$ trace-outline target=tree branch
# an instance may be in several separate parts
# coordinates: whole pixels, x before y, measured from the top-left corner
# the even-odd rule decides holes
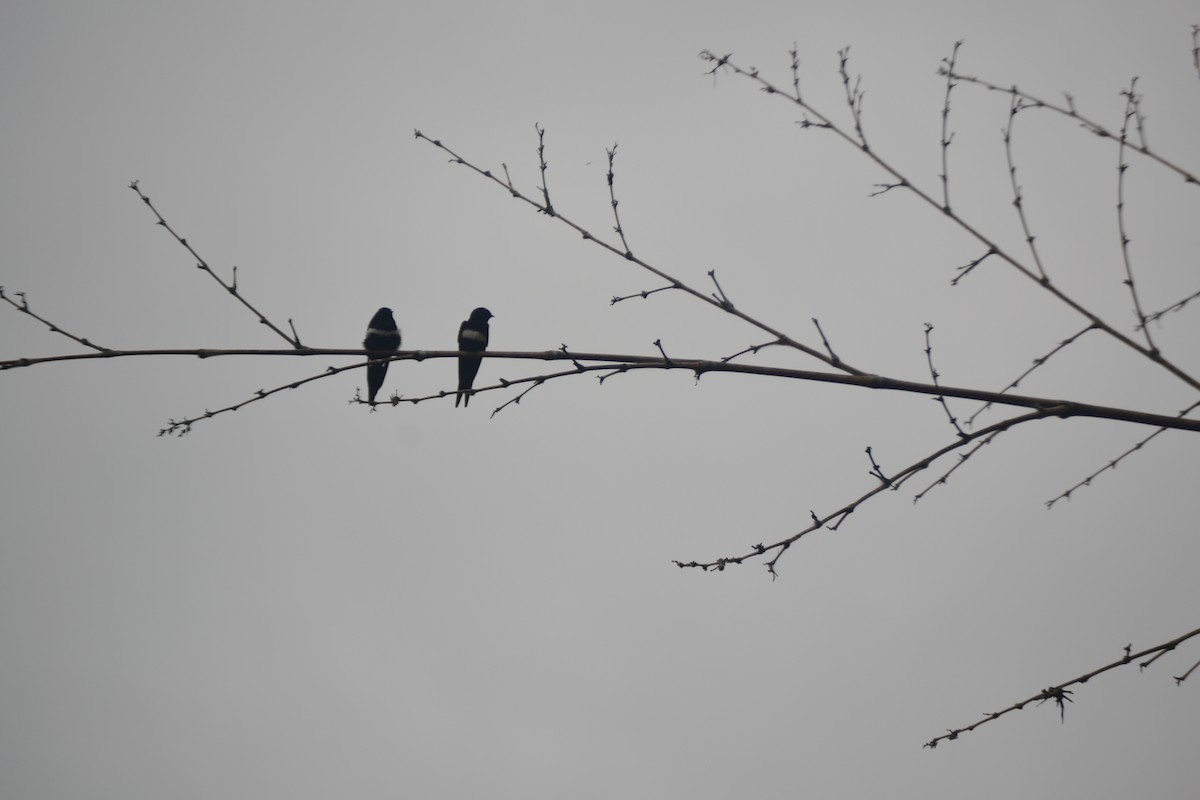
[[[981,725],[996,719],[1012,711],[1022,710],[1027,704],[1034,703],[1040,704],[1054,699],[1061,713],[1065,714],[1064,701],[1071,702],[1070,693],[1065,687],[1086,683],[1095,676],[1116,668],[1127,665],[1149,655],[1154,657],[1138,665],[1143,669],[1168,652],[1172,651],[1181,643],[1200,634],[1199,628],[1172,640],[1136,653],[1131,653],[1131,646],[1125,646],[1125,655],[1120,659],[1060,684],[1045,689],[1029,698],[1014,704],[997,712],[990,713],[971,725],[955,729],[949,729],[947,733],[930,740],[923,745],[928,748],[936,748],[940,741],[956,740],[960,734],[972,731]],[[1181,683],[1187,676],[1176,677],[1177,683]]]

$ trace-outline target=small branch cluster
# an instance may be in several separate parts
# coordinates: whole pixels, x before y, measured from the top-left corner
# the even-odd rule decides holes
[[[1115,138],[1114,134],[1106,127],[1082,115],[1075,106],[1073,95],[1064,92],[1065,106],[1046,101],[1022,90],[1015,86],[1001,86],[976,77],[957,72],[948,72],[944,66],[939,71],[939,75],[946,75],[958,81],[974,84],[991,91],[1018,96],[1025,102],[1027,107],[1052,111],[1072,119],[1087,131],[1101,138],[1110,139]],[[1157,162],[1164,167],[1176,173],[1188,183],[1200,186],[1200,180],[1192,173],[1152,151],[1143,144],[1128,143],[1129,148]]]
[[[796,340],[766,323],[735,307],[725,298],[698,289],[633,254],[628,248],[623,235],[623,228],[617,218],[617,225],[620,229],[621,245],[617,246],[596,236],[582,226],[550,207],[547,188],[543,185],[543,203],[529,197],[514,186],[506,174],[506,180],[501,181],[490,171],[471,163],[438,140],[429,137],[417,129],[414,133],[416,139],[425,141],[448,154],[452,163],[467,167],[479,175],[503,187],[512,197],[529,205],[538,212],[549,216],[579,233],[582,238],[638,266],[665,281],[668,285],[649,290],[612,298],[612,304],[636,297],[647,298],[651,295],[669,289],[681,291],[708,304],[719,308],[772,335],[780,345],[798,350],[850,375],[862,375],[866,373],[840,360],[835,364],[823,353]],[[538,151],[540,165],[544,163],[544,129],[538,127],[539,142]],[[610,195],[616,215],[615,194],[614,190]],[[613,158],[609,159],[609,174],[613,173]],[[608,178],[610,190],[613,186],[613,177]]]
[[[839,73],[841,77],[848,107],[850,111],[858,141],[863,150],[869,150],[862,124],[862,108],[865,95],[865,91],[861,88],[862,80],[862,75],[856,76],[852,88],[848,67],[850,47],[848,46],[838,51],[839,61]]]

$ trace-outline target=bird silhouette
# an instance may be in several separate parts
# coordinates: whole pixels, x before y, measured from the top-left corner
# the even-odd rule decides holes
[[[364,349],[371,351],[374,358],[388,355],[398,349],[401,343],[401,334],[394,319],[392,309],[383,306],[371,318],[363,344]],[[383,385],[389,365],[388,361],[367,364],[367,375],[369,402],[374,403],[376,395]]]
[[[488,320],[494,316],[488,309],[480,307],[473,310],[469,318],[461,323],[458,335],[458,350],[468,352],[485,352],[489,339],[489,329]],[[482,361],[481,357],[460,356],[458,367],[459,379],[455,405],[457,408],[461,400],[464,409],[469,403],[470,393]]]

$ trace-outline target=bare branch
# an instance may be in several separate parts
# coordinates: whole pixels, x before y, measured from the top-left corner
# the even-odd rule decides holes
[[[1181,310],[1192,301],[1200,297],[1200,290],[1167,307],[1156,312],[1146,315],[1144,325],[1156,321],[1162,318],[1165,314]]]
[[[840,364],[840,359],[833,350],[829,341],[823,331],[818,319],[814,317],[812,321],[818,332],[822,340],[823,345],[830,356],[830,363],[834,365]]]
[[[1088,332],[1097,329],[1095,325],[1088,325],[1076,333],[1063,340],[1045,355],[1034,359],[1032,365],[1006,386],[1000,393],[1004,393],[1019,386],[1020,382],[1033,372],[1048,362],[1050,358],[1070,345]],[[991,403],[985,403],[966,420],[968,427],[972,425],[977,416],[991,407]]]
[[[1153,352],[1124,334],[1058,288],[1035,268],[1031,269],[955,212],[948,211],[925,191],[917,187],[888,162],[853,136],[839,127],[807,101],[803,101],[765,80],[755,71],[746,70],[731,61],[731,55],[717,57],[710,51],[701,51],[701,58],[713,64],[712,71],[726,69],[759,84],[767,94],[780,96],[797,105],[844,141],[855,147],[906,188],[928,204],[942,212],[994,254],[1117,341],[1148,358],[1193,388],[1200,389],[1200,380],[1165,358],[1157,351]],[[1011,95],[1016,95],[1036,103],[1042,103],[1013,88],[1002,90]],[[1166,165],[1170,163],[1131,143],[1129,147],[1145,154]],[[954,79],[982,83],[978,80],[955,73]]]
[[[1174,676],[1177,686],[1183,683],[1200,665],[1200,659],[1195,664],[1180,676]]]
[[[889,477],[879,473],[872,473],[880,481],[879,485],[824,517],[812,514],[813,523],[786,538],[769,545],[758,544],[749,552],[741,555],[724,557],[708,562],[673,560],[678,567],[722,571],[729,564],[741,564],[748,559],[763,555],[772,550],[779,551],[765,564],[772,577],[777,576],[776,565],[779,559],[792,544],[804,536],[833,522],[831,529],[835,530],[862,504],[884,491],[895,491],[916,474],[926,469],[938,459],[972,441],[1033,420],[1045,418],[1054,414],[1046,410],[1039,410],[1000,422],[979,431],[970,433],[916,461]]]
[[[13,296],[19,298],[19,302],[15,301],[4,292],[4,287],[0,286],[0,299],[19,311],[37,320],[43,324],[51,331],[62,335],[84,346],[101,353],[108,353],[108,349],[95,344],[85,338],[74,335],[54,323],[32,311],[28,303],[26,292],[14,292]]]
[[[1065,95],[1067,107],[1043,100],[1027,92],[1021,91],[1015,86],[1000,86],[974,76],[953,72],[952,77],[956,80],[971,83],[993,91],[1011,95],[1016,94],[1028,103],[1028,107],[1053,111],[1070,118],[1079,123],[1081,127],[1101,138],[1115,138],[1112,132],[1103,126],[1080,114],[1075,107],[1073,99],[1069,94]],[[1151,159],[1182,177],[1186,183],[1200,185],[1200,180],[1194,174],[1151,151],[1147,146],[1129,143],[1128,147],[1142,155]],[[939,74],[943,74],[944,68],[939,70]]]
[[[948,123],[951,105],[951,93],[956,84],[953,75],[959,48],[963,45],[963,40],[959,40],[954,43],[951,56],[943,60],[947,79],[946,84],[945,100],[942,113],[941,143],[942,169],[940,176],[943,186],[943,207],[947,212],[951,209],[949,188],[948,165],[948,151],[953,139],[953,133],[949,131]]]
[[[989,248],[983,255],[965,265],[955,268],[958,273],[951,281],[951,286],[956,286],[960,280],[971,272],[985,260],[989,257],[997,254],[994,249]]]
[[[559,351],[490,351],[466,354],[456,350],[446,351],[397,351],[388,361],[455,359],[467,354],[471,357],[545,361],[564,360],[624,365],[628,368],[678,369],[699,374],[712,373],[735,373],[856,386],[860,388],[962,398],[1010,406],[1038,409],[1042,416],[1095,418],[1175,429],[1200,432],[1200,420],[1057,399],[999,393],[960,387],[926,384],[875,375],[858,375],[835,372],[822,372],[722,361],[662,357],[618,354],[570,353]],[[165,349],[119,350],[29,358],[0,360],[0,371],[58,362],[116,358],[162,356],[186,356],[202,358],[229,356],[290,357],[329,356],[354,356],[360,358],[376,356],[377,352],[360,349],[307,347],[285,350],[241,349]],[[655,344],[663,352],[659,339]]]
[[[1031,233],[1025,213],[1022,190],[1017,181],[1017,169],[1014,162],[1011,143],[1013,126],[1017,113],[1025,107],[1014,89],[1011,101],[1007,126],[1003,133],[1003,138],[1009,174],[1014,197],[1013,204],[1017,211],[1023,231],[1038,273],[1043,281],[1048,281],[1047,275],[1040,259],[1035,243],[1036,237]]]
[[[1045,689],[1033,696],[994,713],[989,713],[976,722],[965,727],[954,729],[925,743],[924,747],[935,748],[942,741],[956,740],[961,734],[972,731],[981,725],[998,718],[1012,711],[1017,711],[1032,703],[1042,704],[1048,700],[1055,700],[1060,709],[1060,715],[1066,714],[1063,705],[1064,700],[1070,702],[1070,692],[1065,687],[1087,683],[1091,678],[1113,669],[1127,665],[1147,655],[1154,655],[1151,660],[1140,665],[1144,668],[1162,655],[1173,650],[1181,643],[1200,634],[1200,627],[1177,638],[1134,654],[1130,646],[1126,646],[1124,656],[1120,659],[1060,684]],[[1177,682],[1182,682],[1182,678],[1176,678]]]
[[[842,79],[847,103],[849,107],[860,147],[865,151],[869,149],[862,126],[862,106],[865,93],[861,88],[862,75],[857,75],[852,89],[851,86],[848,65],[850,47],[848,46],[838,51],[839,61],[839,74]],[[797,93],[796,100],[800,99]]]
[[[638,298],[646,299],[651,295],[661,292],[681,288],[680,286],[674,285],[668,285],[651,290],[644,290],[630,295],[620,296],[612,296],[610,303],[611,305],[631,299]]]
[[[897,488],[892,482],[884,473],[881,467],[874,458],[872,447],[868,446],[865,450],[870,462],[872,468],[869,473],[878,479],[887,488],[893,489]]]
[[[607,183],[609,189],[611,205],[615,222],[614,230],[620,237],[625,257],[631,257],[632,253],[628,245],[618,211],[618,202],[615,197],[614,180],[614,161],[618,143],[614,143],[613,147],[606,151],[608,159]]]
[[[708,275],[712,281],[717,291],[711,295],[717,302],[723,310],[732,311],[734,307],[733,303],[729,300],[718,281],[715,274],[715,269],[708,271]]]
[[[551,217],[556,215],[551,203],[546,180],[546,173],[548,166],[544,156],[544,139],[545,129],[540,127],[535,123],[535,130],[538,135],[538,146],[537,150],[541,177],[541,189],[544,201],[541,211]]]
[[[1047,509],[1051,508],[1061,500],[1068,500],[1075,491],[1083,487],[1090,486],[1092,481],[1106,471],[1113,470],[1126,458],[1139,451],[1153,439],[1167,430],[1164,426],[1153,432],[1137,442],[1131,447],[1068,489],[1046,502]],[[1200,406],[1200,400],[1179,413],[1181,418]]]
[[[1130,239],[1126,230],[1124,209],[1125,205],[1125,178],[1128,167],[1124,157],[1128,139],[1128,130],[1131,117],[1137,117],[1140,134],[1141,128],[1140,98],[1136,93],[1136,76],[1130,82],[1129,89],[1121,93],[1127,99],[1123,123],[1118,141],[1117,168],[1117,218],[1121,249],[1126,275],[1125,284],[1129,289],[1137,322],[1137,329],[1143,331],[1150,352],[1157,353],[1158,349],[1146,324],[1146,316],[1142,309],[1134,280],[1132,264],[1129,249]],[[1144,136],[1139,136],[1142,140],[1144,145]]]
[[[152,203],[149,197],[142,192],[139,186],[139,181],[133,180],[128,187],[133,190],[157,218],[157,224],[161,226],[196,259],[198,268],[204,271],[255,315],[260,323],[268,327],[287,342],[297,349],[302,348],[298,339],[290,337],[280,328],[270,321],[240,293],[237,287],[236,265],[233,269],[232,282],[228,284],[213,271],[207,263],[188,242],[175,231]]]
[[[234,411],[286,390],[295,389],[305,384],[351,370],[363,368],[364,364],[355,364],[339,367],[328,367],[324,372],[268,390],[258,389],[249,399],[212,411],[206,409],[204,413],[191,418],[169,419],[166,427],[160,429],[157,435],[182,437],[190,433],[194,424],[200,421],[213,418],[221,414]]]
[[[925,323],[925,335],[926,345],[925,352],[932,381],[935,387],[939,385],[939,374],[934,365],[932,358],[931,332],[935,329],[932,324]],[[960,437],[965,437],[966,433],[959,424],[957,419],[949,408],[944,396],[939,394],[935,398],[941,405],[947,416],[949,422],[956,431]]]
[[[781,345],[778,341],[772,341],[759,344],[753,345],[736,352],[728,356],[722,357],[721,362],[728,362],[741,356],[747,354],[757,354],[759,351],[768,347]]]
[[[751,325],[772,335],[780,344],[800,351],[851,375],[863,375],[867,373],[843,362],[834,364],[822,353],[799,342],[739,309],[722,307],[719,301],[708,294],[687,284],[662,270],[635,256],[626,250],[596,237],[592,233],[556,211],[553,216],[556,220],[578,232],[583,238],[661,278],[673,287],[715,307],[721,308]],[[523,201],[539,212],[546,213],[547,207],[497,178],[488,170],[483,169],[467,161],[438,140],[429,137],[418,130],[413,135],[419,140],[423,140],[447,153],[453,163],[462,165],[503,187],[516,199]]]
[[[984,447],[990,444],[1002,431],[997,431],[982,439],[966,452],[959,454],[958,460],[937,479],[913,497],[913,504],[915,505],[936,487],[947,484],[951,475],[967,463],[969,459]]]
[[[1192,25],[1192,42],[1193,46],[1192,53],[1194,67],[1200,77],[1200,25]]]

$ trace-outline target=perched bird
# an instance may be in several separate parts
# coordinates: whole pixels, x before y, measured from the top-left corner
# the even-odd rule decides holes
[[[401,343],[401,335],[390,308],[382,307],[371,318],[363,344],[363,348],[373,352],[374,357],[388,355],[399,348]],[[369,401],[373,403],[378,392],[382,386],[390,363],[385,361],[381,363],[368,363],[367,374]]]
[[[488,309],[480,307],[473,310],[469,318],[461,323],[458,335],[458,350],[468,352],[482,352],[486,350],[489,338],[488,320],[494,316]],[[460,356],[458,368],[459,378],[455,404],[457,408],[461,400],[463,407],[469,405],[470,392],[482,361],[482,357],[468,357]]]

